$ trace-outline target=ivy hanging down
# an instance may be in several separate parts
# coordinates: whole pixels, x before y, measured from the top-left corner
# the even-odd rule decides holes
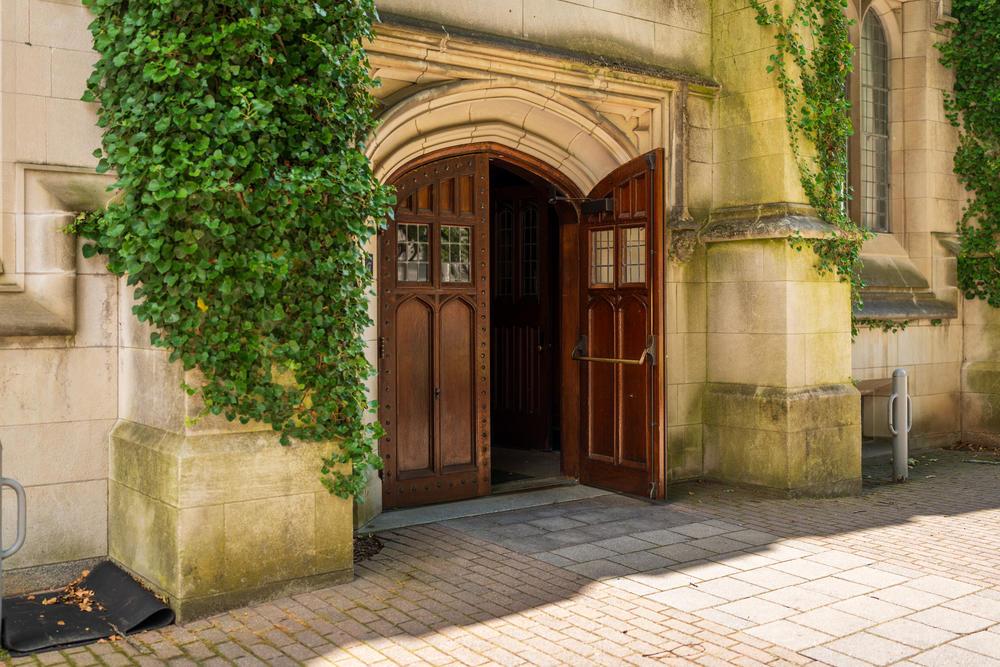
[[[114,170],[121,195],[105,210],[81,217],[76,230],[93,240],[84,254],[105,253],[111,270],[137,286],[135,316],[157,328],[150,342],[166,349],[188,369],[199,368],[205,381],[188,392],[200,392],[207,413],[270,424],[288,445],[291,439],[334,442],[322,468],[324,484],[339,496],[357,495],[363,488],[365,467],[379,464],[373,446],[379,426],[365,423],[371,408],[365,394],[366,379],[372,374],[363,343],[371,281],[363,248],[390,210],[392,193],[377,183],[363,152],[363,140],[373,126],[375,103],[362,41],[372,35],[373,0],[212,0],[83,0],[96,17],[90,28],[99,56],[84,99],[100,102],[99,123],[104,130],[99,172]]]
[[[784,96],[786,121],[790,142],[807,199],[822,220],[837,227],[840,233],[821,239],[796,239],[796,248],[808,242],[818,255],[818,267],[821,272],[834,272],[842,281],[851,283],[853,304],[861,306],[860,252],[869,233],[854,223],[848,213],[849,189],[846,182],[848,170],[848,141],[853,132],[846,83],[852,68],[853,47],[850,41],[849,29],[852,22],[846,15],[847,0],[795,0],[789,11],[782,10],[782,3],[766,3],[762,0],[750,0],[759,25],[773,28],[776,47],[767,70],[776,74],[778,86]],[[803,138],[809,151],[803,150]]]
[[[972,196],[958,225],[960,248],[958,263],[958,282],[966,297],[984,299],[993,307],[1000,307],[1000,0],[953,0],[952,13],[958,24],[946,24],[940,27],[950,31],[950,39],[938,45],[942,53],[942,63],[955,71],[954,93],[945,97],[945,110],[952,124],[961,128],[960,142],[954,158],[954,171]]]

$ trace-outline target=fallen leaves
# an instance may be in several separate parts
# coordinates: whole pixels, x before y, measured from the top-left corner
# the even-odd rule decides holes
[[[99,609],[103,609],[99,603],[95,603],[93,599],[94,591],[81,586],[82,583],[90,573],[89,570],[84,570],[81,575],[68,584],[65,588],[61,601],[65,604],[77,606],[81,611],[88,612],[92,612],[95,606]]]

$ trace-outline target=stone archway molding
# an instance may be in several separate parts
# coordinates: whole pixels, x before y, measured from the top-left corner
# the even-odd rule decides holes
[[[605,174],[639,154],[636,146],[620,129],[582,102],[545,86],[511,79],[455,81],[426,88],[399,99],[382,114],[379,126],[369,139],[368,153],[377,177],[384,181],[401,167],[426,154],[466,144],[494,143],[526,154],[565,174],[583,192],[589,191]]]

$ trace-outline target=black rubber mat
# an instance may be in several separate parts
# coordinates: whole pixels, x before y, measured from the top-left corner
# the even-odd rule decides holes
[[[104,638],[164,627],[174,622],[174,613],[162,602],[114,564],[105,561],[76,583],[75,589],[84,592],[84,596],[68,597],[66,589],[3,599],[1,639],[3,647],[15,656],[82,645]],[[87,601],[81,605],[79,599]]]

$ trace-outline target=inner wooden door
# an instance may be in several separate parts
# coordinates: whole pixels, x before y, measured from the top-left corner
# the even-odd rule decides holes
[[[662,245],[662,151],[655,151],[623,165],[599,182],[582,208],[580,238],[581,332],[571,357],[581,365],[582,432],[581,443],[581,482],[630,494],[663,497],[661,373],[662,337],[660,326],[662,307],[662,270],[658,250]]]
[[[556,368],[557,338],[554,291],[557,281],[553,243],[548,201],[551,192],[541,183],[529,181],[494,166],[491,200],[493,215],[491,230],[492,290],[491,312],[492,320],[492,430],[494,446],[518,449],[551,450],[554,445],[554,419],[558,403],[554,380]]]
[[[489,169],[487,156],[480,154],[439,160],[418,167],[396,179],[397,203],[394,219],[380,236],[379,325],[379,418],[386,432],[379,449],[383,460],[383,507],[388,508],[426,504],[485,495],[490,492],[489,421],[489,319]]]

